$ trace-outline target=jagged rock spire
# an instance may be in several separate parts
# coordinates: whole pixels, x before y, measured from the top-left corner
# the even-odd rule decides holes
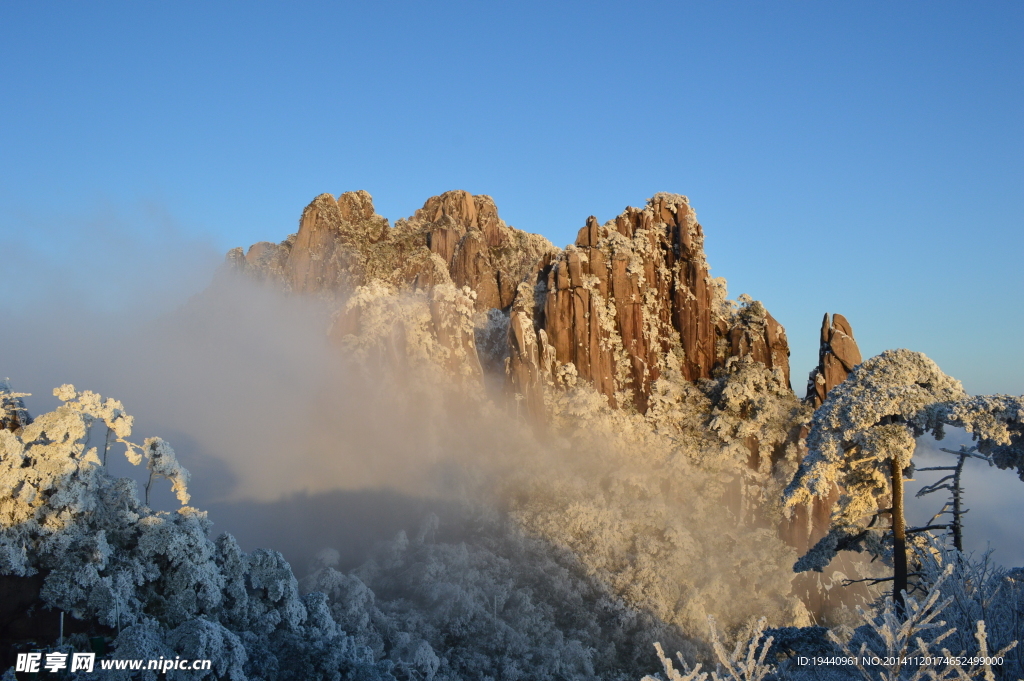
[[[659,192],[641,208],[630,207],[603,226],[591,215],[573,243],[562,252],[542,237],[506,226],[491,197],[458,190],[432,197],[410,217],[392,226],[374,211],[371,196],[364,191],[318,196],[303,212],[298,232],[279,244],[263,243],[228,253],[229,264],[253,277],[275,281],[290,291],[345,299],[349,291],[376,281],[400,291],[432,291],[444,285],[471,289],[475,311],[502,310],[508,317],[508,374],[511,393],[526,398],[528,412],[543,418],[543,392],[562,378],[589,382],[613,404],[646,411],[655,381],[664,376],[690,381],[708,378],[731,357],[749,357],[781,372],[789,383],[788,343],[782,326],[758,302],[747,299],[739,308],[726,302],[724,280],[711,278],[705,256],[703,231],[686,196]],[[360,321],[355,310],[339,315],[332,335],[359,334]],[[459,346],[475,353],[469,336]],[[433,320],[440,330],[444,320]]]
[[[592,215],[566,251],[538,262],[534,284],[520,286],[510,321],[510,352],[509,373],[514,392],[523,396],[534,415],[542,409],[542,385],[557,379],[560,368],[572,363],[576,377],[589,381],[616,406],[631,404],[645,413],[654,381],[667,372],[691,381],[710,377],[713,369],[732,357],[749,356],[771,368],[780,368],[789,382],[788,345],[783,329],[760,304],[752,301],[742,314],[734,314],[725,301],[724,281],[711,279],[703,248],[704,234],[686,197],[662,192],[651,198],[642,209],[629,207],[614,220],[602,225]]]
[[[819,364],[809,375],[805,400],[815,408],[821,405],[830,390],[843,381],[854,367],[862,362],[861,354],[853,335],[852,327],[843,315],[837,314],[831,316],[825,312],[821,328],[819,352]]]

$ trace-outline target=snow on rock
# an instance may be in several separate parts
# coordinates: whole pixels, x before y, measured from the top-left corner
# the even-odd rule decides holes
[[[789,385],[788,344],[783,328],[759,303],[749,300],[732,307],[725,300],[725,280],[711,278],[703,249],[703,232],[685,196],[657,193],[642,209],[630,208],[603,227],[591,216],[574,244],[561,251],[544,238],[506,226],[490,196],[451,191],[428,199],[419,211],[391,227],[374,210],[368,193],[321,194],[304,210],[298,232],[279,244],[260,243],[228,254],[230,269],[294,292],[317,295],[337,302],[339,311],[330,335],[344,345],[349,337],[375,333],[380,321],[363,320],[367,291],[405,297],[422,293],[430,303],[431,319],[424,331],[437,339],[429,357],[448,370],[479,382],[483,369],[508,373],[508,398],[537,420],[546,420],[544,391],[555,386],[562,366],[573,365],[576,377],[592,384],[614,406],[647,411],[653,385],[675,360],[680,380],[708,379],[730,357],[749,357],[781,372]],[[493,322],[489,310],[501,310],[510,320],[500,352],[491,343],[482,357],[473,335],[485,337]],[[407,330],[399,305],[382,356],[405,370],[401,353],[389,352]],[[453,298],[452,291],[465,291],[465,303]],[[489,359],[496,355],[508,360],[506,366]]]
[[[667,369],[672,357],[678,358],[679,377],[690,382],[707,378],[730,357],[751,357],[771,369],[779,368],[789,386],[788,341],[780,324],[757,302],[747,299],[737,309],[726,304],[724,280],[711,278],[703,249],[704,234],[686,197],[664,193],[653,196],[642,209],[630,208],[603,226],[591,215],[572,246],[539,261],[527,287],[521,286],[512,308],[518,317],[511,332],[509,373],[513,392],[525,395],[527,409],[538,418],[545,417],[541,389],[560,365],[573,364],[579,377],[593,384],[612,406],[634,408],[643,413],[648,409],[653,385]]]

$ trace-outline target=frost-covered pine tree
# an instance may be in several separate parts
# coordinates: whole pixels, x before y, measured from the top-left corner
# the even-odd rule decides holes
[[[833,511],[830,530],[794,567],[795,571],[822,570],[840,550],[869,550],[882,554],[881,534],[891,531],[894,575],[893,597],[898,606],[907,587],[906,531],[903,514],[903,480],[915,450],[917,438],[928,432],[941,439],[945,425],[960,427],[973,434],[980,452],[1002,451],[1010,467],[1013,452],[1020,449],[1021,424],[1024,420],[1024,400],[1004,395],[969,397],[959,382],[943,373],[925,354],[900,349],[887,351],[856,366],[845,382],[834,388],[813,416],[807,442],[809,452],[783,496],[789,506],[810,502],[812,497],[824,497],[837,484],[842,493]],[[880,518],[887,515],[891,520],[888,528],[879,525]]]
[[[88,627],[108,628],[117,634],[112,645],[115,658],[185,657],[214,660],[214,668],[206,672],[169,671],[167,679],[333,679],[365,667],[374,673],[356,679],[395,679],[374,672],[376,663],[324,614],[323,595],[299,595],[297,580],[281,554],[261,549],[245,555],[230,534],[213,541],[208,537],[211,524],[204,512],[186,506],[188,472],[178,463],[170,446],[160,438],[149,438],[141,445],[129,441],[133,422],[118,402],[65,384],[53,392],[63,403],[55,410],[32,420],[7,382],[0,382],[0,525],[0,576],[12,579],[41,575],[40,606],[62,610]],[[138,466],[145,457],[150,474],[148,488],[158,478],[167,478],[183,507],[173,512],[155,510],[139,500],[134,480],[110,476],[96,448],[87,446],[89,431],[93,426],[107,430],[106,445],[112,441],[124,445],[129,460]],[[319,669],[305,658],[318,647],[332,652],[318,656]],[[109,678],[128,678],[129,672],[113,672]],[[142,677],[156,679],[156,672],[146,671]]]

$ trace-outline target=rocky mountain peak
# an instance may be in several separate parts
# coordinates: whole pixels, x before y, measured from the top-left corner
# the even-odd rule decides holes
[[[543,252],[556,250],[546,239],[510,228],[500,218],[492,197],[458,190],[432,197],[402,226],[422,234],[430,251],[437,254],[447,265],[453,283],[457,286],[468,286],[477,292],[476,305],[478,310],[506,309],[511,305],[516,287]]]
[[[370,194],[364,190],[343,193],[338,197],[337,202],[342,221],[349,223],[357,223],[372,220],[376,215]]]
[[[614,405],[631,404],[641,411],[646,411],[654,382],[664,375],[675,375],[690,381],[707,378],[730,357],[749,356],[772,369],[779,368],[789,380],[788,345],[783,328],[756,302],[732,311],[725,301],[724,281],[711,278],[703,248],[704,234],[686,197],[676,194],[658,193],[641,208],[630,207],[603,226],[592,215],[580,229],[574,246],[538,264],[534,286],[521,286],[511,316],[509,377],[516,393],[523,395],[532,411],[540,412],[542,385],[556,382],[561,367],[572,363],[579,377],[592,383]]]
[[[411,221],[423,223],[437,223],[444,217],[448,217],[463,232],[475,230],[491,235],[497,234],[500,221],[496,205],[491,197],[486,195],[471,195],[468,191],[457,190],[443,193],[427,200],[422,208],[416,211]]]
[[[586,220],[575,241],[562,252],[542,237],[510,227],[501,219],[492,197],[456,190],[429,198],[411,217],[398,220],[393,227],[374,211],[371,195],[364,191],[319,195],[303,210],[298,232],[279,244],[263,242],[228,254],[230,264],[253,277],[275,281],[290,291],[331,297],[344,307],[331,334],[337,337],[360,332],[359,310],[344,304],[350,292],[376,281],[398,292],[424,291],[429,297],[437,338],[451,338],[453,320],[441,318],[452,293],[436,294],[439,286],[470,292],[468,303],[486,322],[490,336],[498,313],[509,327],[502,347],[489,353],[508,358],[506,369],[510,392],[521,397],[531,413],[543,417],[545,391],[575,380],[590,382],[614,406],[629,406],[646,413],[654,384],[662,377],[693,382],[708,377],[732,357],[748,357],[789,378],[788,343],[783,329],[761,304],[744,297],[736,304],[725,300],[725,280],[712,278],[705,256],[703,230],[685,195],[657,193],[641,208],[631,207],[602,225],[593,215]],[[477,355],[472,335],[460,334],[458,355]],[[493,357],[471,362],[475,366],[500,367]]]
[[[376,214],[370,194],[365,191],[345,192],[336,199],[330,194],[320,194],[303,210],[298,232],[279,244],[263,242],[254,245],[244,254],[237,248],[227,256],[233,267],[259,279],[272,279],[294,292],[333,297],[374,280],[383,281],[399,290],[427,290],[447,282],[476,291],[475,307],[480,310],[509,308],[517,286],[543,254],[557,250],[544,238],[509,227],[500,218],[492,197],[457,190],[431,197],[412,217],[398,221],[392,229],[386,219]]]

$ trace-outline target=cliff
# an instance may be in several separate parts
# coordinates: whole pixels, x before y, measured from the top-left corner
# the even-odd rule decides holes
[[[454,190],[429,199],[414,215],[390,226],[387,219],[375,213],[371,196],[364,191],[342,193],[336,200],[329,194],[318,195],[303,211],[297,232],[279,244],[263,242],[252,245],[244,255],[241,248],[230,251],[228,261],[238,270],[256,278],[274,280],[289,291],[342,298],[357,287],[377,280],[403,291],[430,290],[441,283],[468,287],[476,293],[475,307],[480,310],[509,307],[518,284],[543,255],[558,251],[547,239],[509,227],[500,219],[492,197]]]
[[[612,405],[647,412],[653,383],[666,374],[691,382],[708,378],[731,357],[748,357],[789,378],[788,345],[784,329],[757,301],[734,305],[725,300],[725,280],[711,278],[703,247],[703,231],[685,196],[658,193],[641,208],[630,208],[603,225],[590,216],[574,243],[561,251],[544,238],[505,225],[491,197],[455,190],[431,198],[412,216],[393,225],[375,212],[368,192],[318,195],[303,211],[297,232],[279,244],[263,242],[227,254],[233,268],[257,279],[273,281],[290,292],[319,295],[337,302],[340,311],[331,334],[338,339],[361,333],[363,309],[349,295],[373,282],[397,293],[423,293],[429,302],[434,334],[441,346],[457,351],[471,366],[505,370],[510,393],[525,400],[527,412],[544,419],[544,391],[557,386],[567,371],[592,384]],[[459,296],[466,295],[475,313],[476,334],[452,333],[466,315]],[[408,329],[398,329],[391,335],[404,338]],[[495,326],[508,335],[493,339]],[[487,339],[486,354],[476,346]]]
[[[521,285],[513,305],[509,342],[510,349],[509,376],[514,390],[525,397],[532,412],[542,411],[541,385],[554,380],[560,367],[572,363],[579,377],[590,382],[615,405],[631,405],[646,413],[653,383],[674,367],[685,381],[707,379],[731,357],[750,357],[771,369],[779,369],[789,383],[789,348],[783,327],[758,303],[753,301],[739,312],[725,301],[725,280],[711,278],[703,247],[704,234],[686,197],[661,193],[649,200],[643,209],[628,208],[615,219],[601,226],[592,215],[567,250],[539,261],[534,280]]]

